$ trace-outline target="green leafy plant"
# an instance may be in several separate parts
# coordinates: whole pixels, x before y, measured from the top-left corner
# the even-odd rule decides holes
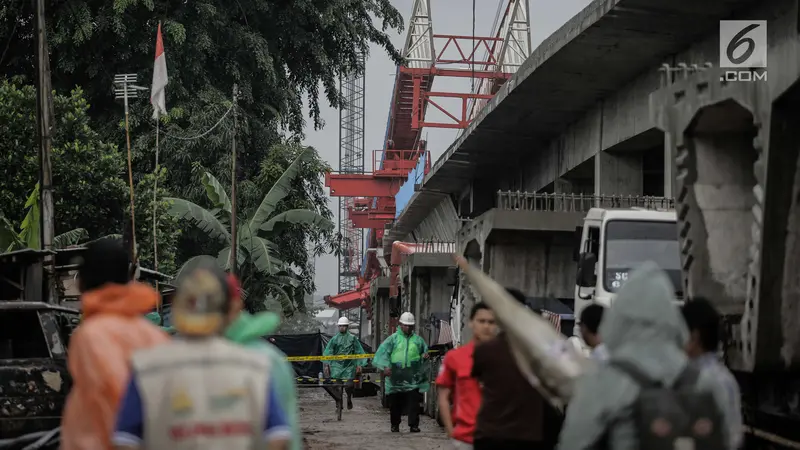
[[[27,212],[20,226],[20,232],[16,232],[15,228],[5,216],[0,216],[0,249],[9,252],[26,248],[41,249],[40,234],[41,215],[39,206],[40,190],[38,182],[27,199],[25,206]],[[75,245],[89,238],[86,229],[78,228],[55,236],[53,242],[53,249],[60,249]]]
[[[290,193],[292,182],[300,173],[303,162],[308,161],[316,155],[314,149],[309,147],[302,151],[271,187],[258,206],[249,216],[239,218],[237,225],[237,242],[233,244],[230,231],[231,215],[231,201],[225,189],[211,173],[204,173],[201,180],[212,209],[207,209],[188,200],[173,198],[165,199],[172,205],[169,211],[174,217],[189,221],[222,246],[215,259],[217,265],[226,270],[231,269],[231,247],[236,246],[236,271],[239,275],[246,295],[245,302],[251,310],[264,309],[266,296],[280,301],[284,314],[290,317],[296,307],[292,290],[299,288],[301,284],[292,266],[284,261],[275,242],[288,225],[302,225],[332,230],[334,224],[316,211],[308,209],[294,209],[278,212],[278,205]],[[199,255],[188,259],[175,278],[201,264],[207,264],[212,257],[208,255]]]

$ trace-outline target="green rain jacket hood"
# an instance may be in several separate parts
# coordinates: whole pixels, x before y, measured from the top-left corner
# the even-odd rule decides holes
[[[609,361],[624,361],[633,364],[654,381],[661,381],[668,385],[673,384],[689,362],[682,348],[688,337],[688,332],[679,310],[674,303],[674,288],[665,273],[652,263],[646,263],[634,272],[618,293],[613,305],[604,316],[599,330],[609,354]],[[607,364],[600,363],[595,370],[590,370],[579,382],[575,394],[567,408],[567,416],[559,441],[558,450],[580,450],[593,448],[607,431],[611,450],[638,450],[632,407],[641,389],[631,378]],[[697,390],[714,391],[714,381],[701,376],[697,385]]]
[[[242,311],[237,319],[230,324],[225,333],[226,338],[241,345],[266,354],[269,358],[272,366],[272,378],[279,400],[287,415],[292,433],[292,439],[290,445],[290,450],[302,450],[302,439],[299,427],[299,416],[294,369],[284,353],[275,346],[266,341],[264,337],[273,333],[280,324],[280,317],[270,312],[265,312],[254,315]]]

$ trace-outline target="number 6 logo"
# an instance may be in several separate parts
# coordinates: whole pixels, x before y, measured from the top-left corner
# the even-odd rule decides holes
[[[735,20],[731,21],[720,21],[720,67],[744,69],[751,68],[765,68],[767,59],[767,26],[766,21],[758,21],[754,20],[748,21]]]
[[[726,55],[729,60],[735,64],[741,64],[746,61],[751,57],[755,50],[755,41],[751,38],[746,36],[749,32],[759,27],[759,24],[750,24],[736,34],[729,43],[726,50]],[[739,57],[734,56],[735,51],[743,45],[747,45],[747,47]]]

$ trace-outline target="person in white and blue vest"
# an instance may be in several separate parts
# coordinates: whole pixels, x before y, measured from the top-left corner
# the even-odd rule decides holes
[[[168,344],[133,354],[131,378],[121,404],[112,440],[116,449],[191,449],[195,450],[224,448],[228,450],[263,448],[271,450],[288,450],[291,433],[287,414],[278,398],[272,376],[273,369],[270,358],[264,353],[245,348],[227,340],[223,334],[230,322],[238,316],[238,308],[233,307],[230,289],[224,272],[215,267],[195,269],[180,286],[172,306],[174,324],[179,336]]]

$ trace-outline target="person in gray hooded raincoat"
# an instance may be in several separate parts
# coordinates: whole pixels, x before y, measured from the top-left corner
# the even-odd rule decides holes
[[[672,385],[689,363],[683,347],[688,338],[688,331],[678,308],[674,303],[674,288],[665,273],[652,263],[646,263],[633,273],[618,293],[613,305],[604,315],[599,331],[606,346],[610,361],[624,361],[637,367],[645,374],[668,385]],[[617,368],[603,363],[579,379],[574,396],[567,407],[565,423],[559,438],[558,450],[579,450],[601,448],[604,437],[608,433],[608,448],[612,450],[639,450],[633,407],[640,390],[636,382]],[[713,393],[720,411],[726,411],[722,402],[725,393],[716,391],[725,388],[710,377],[701,375],[696,384],[696,389]],[[730,436],[729,430],[723,430],[726,436]]]

